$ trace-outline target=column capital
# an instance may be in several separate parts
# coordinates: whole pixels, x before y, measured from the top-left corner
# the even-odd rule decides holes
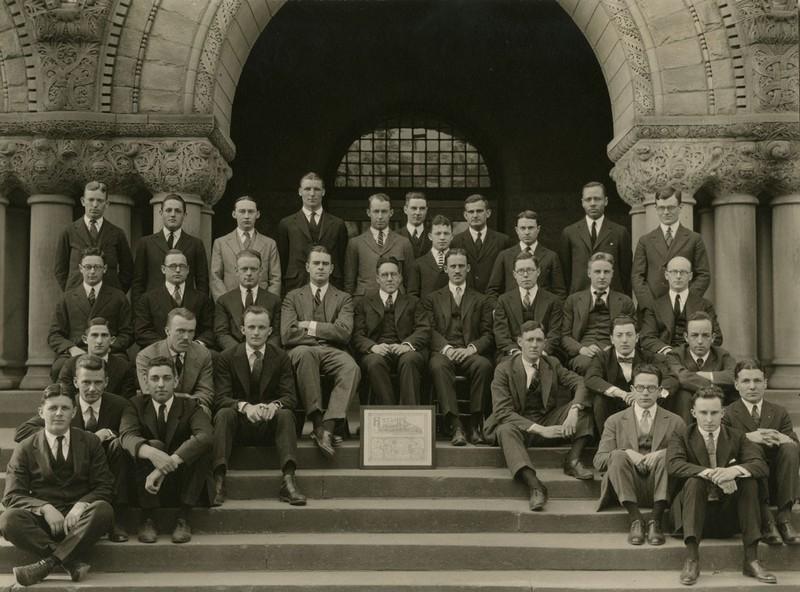
[[[746,194],[738,194],[734,193],[732,194],[726,194],[715,197],[711,205],[715,207],[734,205],[741,205],[756,206],[759,204],[759,200],[754,196]]]

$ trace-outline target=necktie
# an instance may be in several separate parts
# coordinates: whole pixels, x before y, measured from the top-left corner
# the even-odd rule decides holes
[[[55,457],[56,465],[58,467],[62,467],[66,465],[66,459],[64,454],[63,445],[64,436],[57,436],[57,449]]]
[[[681,312],[681,303],[680,294],[676,294],[675,296],[673,314],[674,312],[674,318],[676,319],[680,316]]]
[[[158,436],[161,441],[165,441],[166,437],[166,404],[162,402],[159,406],[157,421]]]
[[[669,249],[673,241],[673,237],[671,227],[668,227],[665,236],[665,241]]]
[[[420,236],[419,230],[415,229],[413,235],[413,237],[414,241],[418,241]]]
[[[250,249],[251,243],[251,236],[249,232],[245,232],[244,234],[244,238],[243,245],[244,249]]]
[[[523,300],[523,304],[526,309],[530,308],[531,305],[530,292],[529,290],[526,290],[525,293]]]
[[[383,248],[384,244],[384,240],[383,231],[379,230],[377,237],[377,244],[379,248]]]
[[[696,363],[698,370],[702,370],[703,367],[705,362],[704,358],[701,357],[696,360]]]
[[[387,298],[385,302],[385,310],[390,312],[393,308],[393,298],[392,294],[388,294]]]
[[[478,233],[478,234],[477,238],[475,242],[476,249],[479,253],[481,251],[483,244],[482,237],[482,233]]]
[[[246,293],[245,302],[245,309],[253,305],[254,301],[253,295],[252,288],[248,288]]]
[[[179,285],[176,285],[173,292],[173,299],[179,308],[180,307],[182,303],[182,298],[181,294],[180,287]]]
[[[91,220],[90,222],[89,233],[91,238],[94,243],[96,243],[98,239],[99,233],[97,226],[97,224],[95,220]]]
[[[168,245],[170,249],[174,249],[175,247],[175,237],[174,232],[170,232],[169,234]]]
[[[88,414],[89,416],[86,422],[85,427],[86,431],[93,432],[93,433],[97,431],[98,423],[95,413],[94,409],[91,405],[88,409]]]
[[[640,429],[640,433],[643,435],[650,433],[651,424],[650,415],[650,411],[647,409],[643,410],[641,421],[639,425]]]
[[[594,310],[598,311],[602,311],[606,308],[604,300],[605,291],[596,290],[598,291],[594,291],[595,299]]]
[[[312,231],[316,232],[317,229],[316,212],[312,211],[310,215],[309,223],[311,227]]]
[[[596,221],[592,221],[591,232],[591,239],[592,247],[596,246],[597,240],[597,225]]]
[[[634,358],[633,356],[629,357],[618,357],[618,363],[623,364],[633,364]]]
[[[760,416],[759,412],[758,405],[753,405],[752,408],[751,415],[754,422],[757,427],[761,426],[760,425]]]
[[[253,352],[253,361],[251,369],[250,386],[250,393],[251,397],[257,397],[259,393],[260,380],[263,367],[263,355],[261,351],[257,350]]]
[[[314,296],[314,305],[315,309],[321,305],[321,300],[322,296],[321,292],[321,288],[317,288],[317,289]]]
[[[462,288],[459,286],[455,288],[455,300],[457,305],[460,306],[462,298]]]
[[[438,263],[439,269],[441,272],[444,268],[445,262],[445,253],[441,250],[438,255]]]
[[[716,444],[714,440],[713,433],[709,432],[707,434],[706,441],[705,441],[710,463],[710,468],[717,468],[716,449]]]
[[[88,300],[91,307],[93,307],[96,301],[96,295],[94,287],[91,287],[88,296]]]
[[[181,374],[183,367],[183,363],[181,359],[181,355],[179,354],[175,356],[175,369],[178,376],[179,378]]]

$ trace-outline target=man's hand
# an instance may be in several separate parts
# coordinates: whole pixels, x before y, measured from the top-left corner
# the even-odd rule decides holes
[[[607,394],[609,396],[623,400],[627,405],[631,405],[635,399],[633,393],[625,391],[617,387],[612,387]]]
[[[453,348],[447,351],[450,355],[450,359],[458,363],[462,363],[469,355],[466,348]]]
[[[639,466],[644,460],[646,456],[633,449],[625,449],[626,454],[634,465]]]
[[[776,442],[771,435],[768,430],[760,429],[751,432],[747,432],[745,435],[748,440],[754,443],[762,445],[770,446],[774,446]]]
[[[49,527],[52,535],[56,536],[62,534],[64,531],[64,517],[59,510],[57,510],[52,504],[47,504],[39,508],[41,513]]]
[[[553,426],[537,426],[539,427],[532,426],[528,431],[546,439],[558,439],[563,437],[563,426],[559,425]]]
[[[797,442],[787,435],[782,433],[775,430],[777,439],[779,444],[795,444],[797,447]]]
[[[370,348],[370,352],[384,357],[392,353],[392,345],[383,343],[385,344],[376,344]]]
[[[562,425],[562,432],[564,437],[571,437],[575,432],[578,416],[578,408],[572,407],[569,411],[565,420]]]
[[[649,472],[652,471],[659,459],[665,456],[666,452],[666,448],[661,450],[655,451],[647,454],[643,456],[642,462]]]
[[[69,353],[71,357],[74,357],[82,355],[86,353],[86,351],[85,350],[81,348],[76,346],[73,346],[69,348]]]
[[[393,353],[399,356],[400,355],[413,351],[414,351],[410,345],[406,344],[393,344],[392,349]]]
[[[699,371],[696,374],[696,375],[705,379],[709,381],[709,382],[713,382],[713,372]]]
[[[307,331],[309,329],[311,321],[299,321],[298,323],[298,327],[302,329]]]
[[[244,408],[244,412],[249,422],[254,424],[259,422],[261,419],[261,414],[262,412],[260,406],[250,404],[246,404]]]
[[[172,457],[163,451],[150,447],[150,450],[148,458],[152,463],[155,468],[165,474],[171,473],[177,469],[178,465]]]
[[[145,487],[146,491],[154,495],[158,493],[165,477],[164,473],[155,468],[146,478],[145,483]]]
[[[718,484],[723,493],[729,495],[735,492],[738,488],[735,480]]]
[[[595,344],[588,346],[580,347],[579,354],[587,357],[592,358],[598,353],[602,351],[600,347]]]
[[[740,471],[734,467],[718,467],[720,468],[713,469],[710,478],[716,485],[720,486],[724,483],[732,481],[741,476]]]
[[[260,416],[261,420],[265,421],[269,421],[273,418],[280,407],[274,402],[266,404],[259,404],[258,406],[260,410]]]
[[[63,525],[65,534],[68,534],[76,525],[81,516],[88,506],[88,504],[84,502],[76,502],[65,517]]]
[[[101,442],[106,442],[104,441],[110,440],[116,437],[116,435],[111,429],[107,428],[103,428],[95,432],[95,435],[99,438]]]

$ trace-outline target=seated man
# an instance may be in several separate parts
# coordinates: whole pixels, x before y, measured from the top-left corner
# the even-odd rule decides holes
[[[612,323],[611,348],[600,352],[593,358],[584,378],[586,386],[590,392],[597,433],[602,434],[607,418],[616,413],[626,409],[635,401],[635,393],[632,389],[633,369],[641,364],[655,365],[659,370],[661,390],[657,399],[658,403],[672,412],[675,405],[674,398],[678,390],[678,381],[667,365],[663,357],[638,348],[636,326],[634,318],[622,315],[613,319]]]
[[[306,505],[306,498],[298,489],[295,478],[297,441],[294,410],[297,404],[293,371],[288,355],[282,350],[267,342],[272,329],[268,310],[253,304],[244,311],[241,330],[246,342],[225,350],[218,358],[215,381],[218,396],[214,419],[214,443],[213,464],[215,487],[214,506],[225,502],[225,476],[234,444],[275,444],[283,477],[278,499],[293,505]]]
[[[166,281],[156,288],[147,292],[135,303],[134,322],[136,342],[142,349],[164,338],[167,317],[170,311],[176,308],[188,309],[195,315],[197,324],[195,335],[196,342],[208,348],[213,348],[215,344],[213,323],[214,319],[213,303],[208,295],[188,285],[186,281],[189,271],[186,256],[178,250],[172,249],[166,252],[161,269]]]
[[[667,356],[667,360],[673,373],[679,380],[680,388],[676,396],[676,404],[671,410],[680,415],[688,425],[690,414],[692,395],[700,388],[714,384],[722,389],[728,404],[736,400],[738,395],[733,387],[735,360],[725,349],[712,344],[715,338],[711,316],[699,310],[690,316],[684,334],[685,343],[672,349]]]
[[[416,259],[416,264],[411,274],[407,288],[408,293],[413,295],[420,299],[424,299],[428,294],[447,285],[448,279],[445,269],[444,259],[449,248],[453,237],[451,221],[443,215],[437,215],[432,220],[429,238],[432,246],[429,251]]]
[[[675,347],[683,344],[687,321],[695,312],[703,312],[709,315],[713,326],[715,345],[722,345],[722,334],[718,324],[713,306],[709,301],[689,290],[689,284],[692,277],[692,268],[688,259],[679,256],[673,258],[668,262],[665,276],[669,285],[668,293],[655,300],[653,306],[644,310],[641,334],[642,347],[647,350],[665,355]]]
[[[196,318],[192,312],[184,308],[175,308],[169,312],[166,322],[166,338],[153,344],[142,350],[137,355],[136,364],[139,383],[142,393],[148,394],[149,383],[147,379],[147,367],[153,358],[167,357],[173,361],[175,372],[174,392],[197,399],[201,407],[211,419],[211,411],[214,407],[214,389],[213,366],[211,355],[207,349],[193,340],[196,326]]]
[[[281,317],[281,340],[289,355],[295,370],[297,388],[307,414],[313,425],[312,439],[323,454],[331,459],[335,453],[333,446],[342,441],[332,435],[337,421],[343,422],[349,405],[358,387],[360,376],[359,367],[346,350],[353,329],[353,308],[351,296],[328,283],[333,270],[331,255],[325,247],[315,246],[310,249],[306,265],[311,284],[290,291],[283,302]],[[333,377],[334,385],[324,416],[320,376],[322,372]]]
[[[632,387],[634,402],[630,407],[611,416],[605,424],[593,463],[597,471],[607,471],[603,477],[598,511],[617,501],[626,509],[630,521],[628,544],[641,545],[646,541],[651,545],[663,545],[665,540],[661,525],[668,498],[666,463],[666,448],[672,433],[686,428],[681,418],[657,405],[661,387],[661,371],[657,366],[642,364],[635,367],[633,371]],[[653,507],[651,519],[645,522],[639,507]]]
[[[741,399],[727,406],[723,418],[723,424],[744,433],[750,441],[760,445],[769,467],[769,479],[761,482],[761,514],[763,541],[771,545],[800,545],[800,538],[791,521],[792,509],[795,502],[800,499],[800,478],[798,471],[800,464],[800,449],[791,418],[785,408],[764,399],[767,381],[763,366],[756,360],[744,360],[737,363],[734,370],[735,386]],[[773,520],[768,505],[777,506],[777,517]]]
[[[534,256],[527,252],[520,252],[513,261],[514,268],[513,272],[517,287],[503,294],[497,299],[493,315],[493,332],[497,348],[498,361],[506,357],[518,353],[516,338],[519,334],[520,326],[527,321],[536,321],[541,324],[547,339],[545,351],[548,355],[557,355],[559,351],[562,316],[562,304],[557,296],[538,286],[539,266]]]
[[[51,371],[51,379],[56,381],[61,368],[68,359],[86,353],[85,333],[90,319],[94,317],[105,317],[108,321],[110,330],[116,336],[111,346],[112,352],[124,354],[133,341],[133,330],[131,308],[126,295],[120,290],[103,281],[106,266],[104,256],[101,250],[94,246],[83,250],[78,268],[83,279],[81,284],[66,291],[58,301],[48,336],[48,343],[57,356]]]
[[[587,392],[580,376],[566,369],[553,357],[543,355],[546,340],[541,325],[535,321],[526,321],[521,327],[518,343],[521,353],[503,361],[496,369],[492,385],[493,412],[486,421],[486,436],[488,441],[501,446],[508,467],[513,477],[528,486],[530,491],[530,510],[542,511],[548,499],[547,489],[538,478],[527,450],[531,446],[554,445],[564,441],[571,441],[571,446],[564,463],[564,473],[580,480],[593,480],[593,472],[582,464],[580,456],[593,435],[592,418],[587,406],[588,402]],[[571,393],[572,399],[567,398],[566,393]]]
[[[686,586],[695,584],[699,576],[699,544],[704,537],[728,537],[741,531],[743,546],[743,574],[767,583],[776,583],[776,578],[763,567],[757,557],[757,547],[762,535],[759,505],[758,479],[768,477],[768,468],[757,445],[749,441],[745,434],[722,424],[724,394],[714,385],[700,388],[694,395],[692,414],[696,422],[689,424],[686,430],[673,433],[667,448],[667,470],[670,480],[671,512],[675,527],[682,531],[686,552],[686,557],[679,581]]]
[[[354,351],[360,358],[362,374],[366,375],[374,396],[374,403],[380,405],[418,405],[430,338],[430,328],[427,315],[415,296],[403,294],[399,291],[401,280],[399,263],[392,257],[382,257],[378,259],[376,272],[379,291],[369,293],[360,300],[356,307],[352,343]],[[391,371],[397,371],[399,383],[399,393],[395,393],[391,379]]]
[[[108,321],[101,316],[90,319],[83,339],[87,345],[87,353],[104,361],[105,372],[108,383],[105,390],[128,399],[136,394],[137,385],[134,366],[124,354],[111,354],[111,347],[116,338],[111,333]],[[74,380],[76,373],[76,362],[80,356],[68,359],[63,365],[58,375],[58,380],[73,396],[75,392]]]
[[[588,265],[588,274],[591,283],[589,289],[571,294],[564,303],[561,330],[561,344],[569,360],[567,367],[584,376],[592,360],[598,352],[611,347],[612,320],[620,315],[634,316],[635,308],[632,300],[624,294],[610,289],[614,271],[614,257],[602,251],[591,256]]]
[[[113,511],[110,503],[113,487],[113,477],[108,468],[104,451],[96,435],[70,426],[76,410],[73,400],[58,383],[45,388],[39,412],[44,422],[44,429],[28,437],[16,446],[7,467],[3,503],[5,509],[0,518],[0,532],[12,545],[41,557],[40,561],[12,569],[18,585],[27,586],[40,582],[58,567],[62,567],[74,582],[82,581],[91,566],[82,562],[95,542],[109,531],[113,520]]]
[[[277,347],[281,347],[280,334],[280,321],[281,299],[273,293],[259,287],[262,263],[260,253],[249,248],[239,252],[236,258],[236,275],[239,283],[238,287],[220,296],[216,303],[214,318],[214,333],[220,350],[224,350],[244,342],[245,338],[241,331],[244,310],[253,305],[264,307],[268,312],[270,319],[270,326],[279,329],[271,331],[268,342]]]
[[[492,303],[486,296],[467,286],[466,281],[470,270],[465,249],[453,248],[448,251],[445,261],[449,282],[447,286],[430,294],[423,303],[431,325],[431,352],[429,366],[433,384],[445,424],[452,433],[451,443],[455,446],[466,446],[467,435],[460,419],[455,387],[456,370],[466,376],[469,382],[470,402],[470,442],[475,445],[485,443],[482,431],[483,410],[488,398],[492,372],[491,354],[493,345],[492,326]]]
[[[161,507],[179,507],[177,522],[172,535],[172,543],[185,543],[191,540],[190,511],[197,504],[210,469],[210,458],[213,441],[212,428],[208,414],[202,410],[198,401],[191,397],[175,397],[176,374],[172,358],[166,357],[150,358],[145,366],[147,393],[134,397],[124,412],[120,428],[122,445],[135,461],[134,480],[142,516],[137,539],[143,543],[156,543],[157,532],[153,518],[154,509]]]

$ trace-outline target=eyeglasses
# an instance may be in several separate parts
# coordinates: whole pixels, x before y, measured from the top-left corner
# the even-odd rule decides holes
[[[104,269],[105,265],[103,264],[82,264],[81,266],[83,270],[90,271],[98,271]]]
[[[667,270],[667,273],[673,276],[687,276],[691,274],[692,272],[688,270]]]
[[[681,207],[676,205],[677,206],[656,206],[656,208],[655,208],[657,212],[672,212],[677,210]]]
[[[188,269],[189,266],[186,264],[169,264],[171,265],[166,265],[164,266],[172,271],[180,271],[186,269]]]
[[[646,392],[652,394],[658,391],[662,387],[655,385],[634,385],[632,387],[635,392],[642,393]]]
[[[535,273],[539,270],[535,268],[522,268],[520,269],[515,269],[513,273],[517,273],[521,275],[530,275]]]
[[[396,272],[385,272],[379,274],[378,273],[379,277],[383,279],[396,278],[400,276],[400,273]]]

